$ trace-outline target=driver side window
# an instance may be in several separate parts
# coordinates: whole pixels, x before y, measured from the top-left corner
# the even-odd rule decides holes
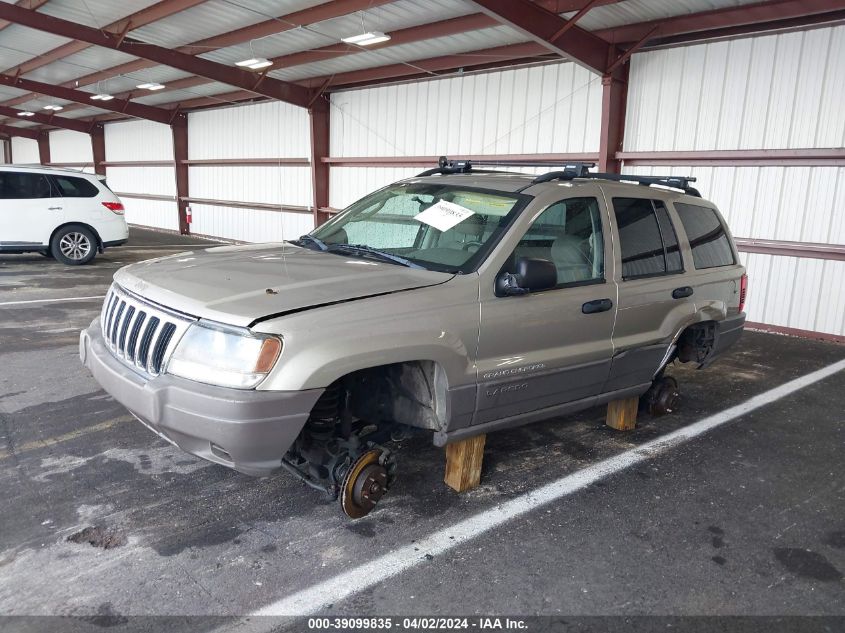
[[[515,249],[507,265],[514,269],[519,258],[539,258],[553,262],[557,272],[557,287],[604,282],[604,246],[600,212],[597,199],[590,197],[564,199],[548,207],[533,223]]]

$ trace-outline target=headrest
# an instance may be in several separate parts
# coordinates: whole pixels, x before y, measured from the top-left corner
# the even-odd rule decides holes
[[[558,266],[589,266],[591,263],[581,247],[581,240],[571,235],[565,235],[557,238],[553,243],[551,249],[551,254],[553,259]]]

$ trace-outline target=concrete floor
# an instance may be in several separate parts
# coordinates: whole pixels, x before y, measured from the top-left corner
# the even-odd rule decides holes
[[[0,257],[0,614],[117,615],[246,614],[558,478],[625,451],[845,357],[842,346],[748,332],[734,351],[705,372],[674,368],[684,395],[683,410],[665,418],[642,417],[637,431],[622,435],[603,426],[604,409],[488,436],[482,487],[460,496],[442,485],[443,453],[423,437],[404,441],[397,447],[400,471],[396,485],[372,515],[356,522],[346,521],[335,504],[283,473],[261,481],[195,459],[154,436],[101,391],[77,360],[78,331],[95,317],[113,272],[121,266],[204,241],[133,229],[129,246],[109,250],[87,267],[67,268],[36,254]],[[379,582],[326,609],[325,614],[697,615],[845,615],[845,371],[822,381],[460,545],[385,582]],[[66,539],[89,525],[101,527],[119,544],[109,550]]]

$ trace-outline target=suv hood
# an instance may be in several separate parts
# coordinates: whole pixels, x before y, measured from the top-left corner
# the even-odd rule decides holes
[[[408,268],[375,260],[316,251],[287,244],[276,243],[255,245],[214,247],[202,250],[188,251],[127,266],[116,272],[114,279],[123,288],[151,301],[187,314],[237,326],[247,326],[259,318],[334,303],[439,284],[452,278],[453,274]]]

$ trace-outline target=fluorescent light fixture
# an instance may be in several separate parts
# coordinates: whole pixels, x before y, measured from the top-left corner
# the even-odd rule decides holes
[[[63,106],[57,105],[47,105],[42,108],[46,110],[59,111],[63,109]]]
[[[31,117],[35,115],[35,113],[30,111],[21,111],[17,113],[18,116],[27,117]]]
[[[103,93],[101,94],[97,94],[92,96],[91,99],[94,100],[99,100],[106,101],[111,100],[114,98],[112,95]]]
[[[272,61],[265,58],[252,58],[246,60],[240,61],[236,63],[236,66],[249,68],[254,70],[264,68],[269,66],[273,64]]]
[[[145,83],[137,86],[138,89],[144,89],[152,91],[160,90],[165,88],[166,86],[163,84],[152,82],[154,83]]]
[[[357,35],[344,38],[341,41],[348,44],[363,46],[368,46],[387,41],[391,39],[390,35],[388,35],[382,32],[368,32]]]

